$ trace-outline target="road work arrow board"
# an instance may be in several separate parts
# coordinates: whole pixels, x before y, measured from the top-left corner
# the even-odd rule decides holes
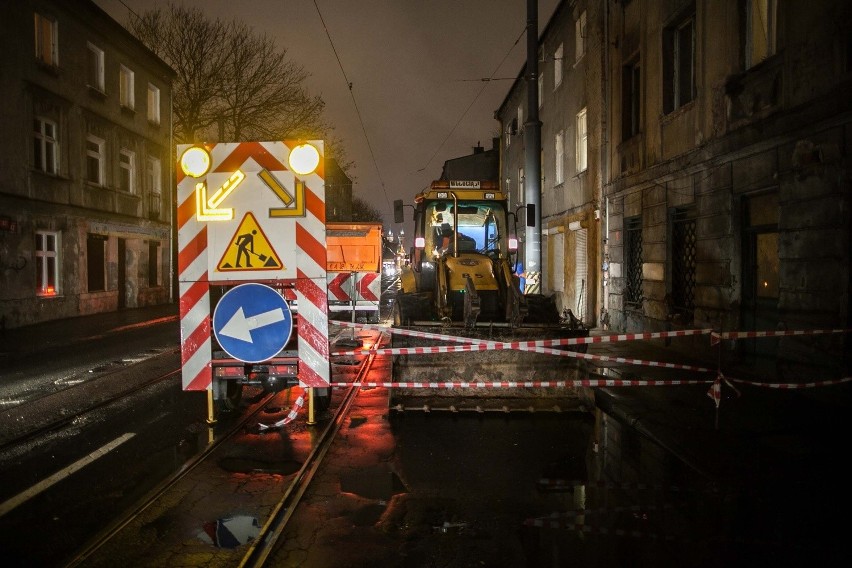
[[[289,341],[293,326],[292,314],[286,301],[275,289],[262,284],[248,283],[234,287],[224,294],[215,309],[213,317],[213,330],[216,338],[223,350],[236,359],[250,363],[259,363],[270,359],[279,353]]]

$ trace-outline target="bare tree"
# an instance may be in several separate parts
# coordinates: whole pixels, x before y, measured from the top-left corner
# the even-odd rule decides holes
[[[366,201],[356,196],[352,196],[352,210],[351,214],[353,222],[383,222],[383,215],[379,210]]]
[[[174,134],[177,143],[188,143],[204,140],[250,140],[296,138],[322,138],[332,129],[321,120],[324,103],[320,97],[308,95],[303,85],[309,75],[302,66],[286,59],[286,50],[280,48],[267,36],[255,34],[249,27],[238,21],[208,20],[200,8],[189,8],[169,3],[167,7],[150,10],[129,21],[129,28],[141,41],[176,71],[177,75],[173,88]]]

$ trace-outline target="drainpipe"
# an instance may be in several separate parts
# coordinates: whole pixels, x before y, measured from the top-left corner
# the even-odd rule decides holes
[[[605,2],[603,18],[603,75],[601,88],[602,106],[601,116],[600,185],[600,193],[597,197],[597,204],[599,208],[603,200],[604,207],[603,234],[602,233],[603,256],[601,267],[601,292],[602,296],[601,313],[599,324],[603,329],[609,329],[609,317],[608,313],[609,301],[608,287],[609,283],[609,198],[603,198],[604,188],[609,182],[609,153],[608,146],[609,142],[608,129],[609,107],[608,100],[609,78],[609,48],[610,44],[609,35],[609,2]]]

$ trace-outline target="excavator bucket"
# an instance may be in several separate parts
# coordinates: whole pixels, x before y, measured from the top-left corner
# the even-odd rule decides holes
[[[393,358],[393,375],[396,386],[390,390],[389,406],[396,411],[505,412],[568,411],[586,409],[585,393],[575,388],[571,382],[581,376],[582,360],[568,355],[573,350],[584,350],[585,346],[547,346],[555,340],[588,335],[588,331],[531,326],[518,328],[504,327],[482,327],[414,325],[392,328],[392,347],[401,349]]]

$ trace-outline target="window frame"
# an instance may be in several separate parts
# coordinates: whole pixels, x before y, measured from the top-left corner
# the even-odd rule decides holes
[[[585,10],[583,10],[575,21],[575,64],[579,62],[585,55],[587,46],[586,38],[587,32],[587,14]]]
[[[627,140],[641,133],[641,63],[638,57],[622,65],[622,99],[621,103],[622,127],[622,142]]]
[[[136,152],[126,147],[121,147],[119,154],[119,189],[125,193],[132,194],[136,194]]]
[[[555,134],[554,141],[555,160],[554,165],[554,184],[557,185],[564,183],[564,168],[565,148],[564,131],[561,130]]]
[[[162,210],[162,163],[160,158],[148,156],[146,163],[146,173],[150,199],[149,210],[152,216],[159,216]]]
[[[544,95],[544,74],[539,74],[537,82],[538,100],[538,108],[541,109],[543,105]]]
[[[59,171],[59,154],[58,131],[58,125],[56,121],[40,116],[36,116],[33,121],[35,126],[39,124],[39,130],[33,130],[33,165],[37,170],[50,175],[58,175]],[[51,126],[53,130],[53,136],[49,136],[44,130],[44,126]],[[48,153],[48,148],[50,148],[52,153],[52,160],[49,160]],[[52,169],[47,167],[49,161],[52,161]],[[38,145],[39,150],[35,151]]]
[[[564,44],[561,42],[554,52],[553,58],[554,64],[554,91],[562,84],[563,76]]]
[[[584,172],[588,169],[588,126],[587,107],[583,107],[576,115],[576,131],[577,135],[576,144],[576,170],[578,174]]]
[[[160,89],[155,85],[148,83],[147,98],[147,119],[149,123],[159,125],[161,122],[161,113],[160,108],[161,104]]]
[[[777,41],[778,29],[777,25],[778,7],[777,0],[745,0],[744,12],[745,26],[744,49],[743,57],[745,69],[750,69],[777,53]],[[761,50],[755,43],[756,30],[761,32],[765,39],[765,44]],[[758,3],[765,5],[766,14],[761,14],[762,17],[755,20],[754,14]]]
[[[107,290],[106,277],[107,273],[106,268],[107,255],[106,254],[107,236],[94,233],[88,233],[86,243],[87,286],[86,292],[103,292]],[[97,258],[93,258],[93,252],[97,252]],[[97,265],[97,270],[92,269]]]
[[[89,87],[96,90],[101,93],[105,93],[105,52],[92,42],[87,42],[88,53],[87,68],[87,83]]]
[[[100,186],[105,186],[105,140],[89,133],[86,139],[86,182]],[[97,180],[91,178],[92,173],[90,160],[97,161]],[[97,150],[95,151],[89,148],[89,144],[93,144],[97,146]]]
[[[34,14],[34,36],[35,56],[36,60],[47,66],[58,67],[59,63],[58,28],[58,22],[55,18],[36,12]]]
[[[119,98],[120,106],[126,109],[133,110],[135,109],[135,74],[133,70],[121,63],[119,74]]]
[[[696,13],[693,6],[691,10],[663,30],[663,108],[664,114],[669,114],[685,106],[695,100],[696,94],[696,70],[697,60],[696,56],[697,26]],[[684,37],[683,33],[688,27],[690,32],[687,58],[684,51]],[[683,83],[687,80],[685,76],[688,73],[688,86]],[[688,88],[688,93],[683,92]]]
[[[36,295],[40,297],[55,297],[61,295],[60,267],[61,261],[61,235],[60,231],[36,230],[35,235],[36,241],[35,245],[36,279]],[[53,250],[48,245],[51,236],[53,240]],[[50,289],[51,279],[53,283],[52,292]]]

